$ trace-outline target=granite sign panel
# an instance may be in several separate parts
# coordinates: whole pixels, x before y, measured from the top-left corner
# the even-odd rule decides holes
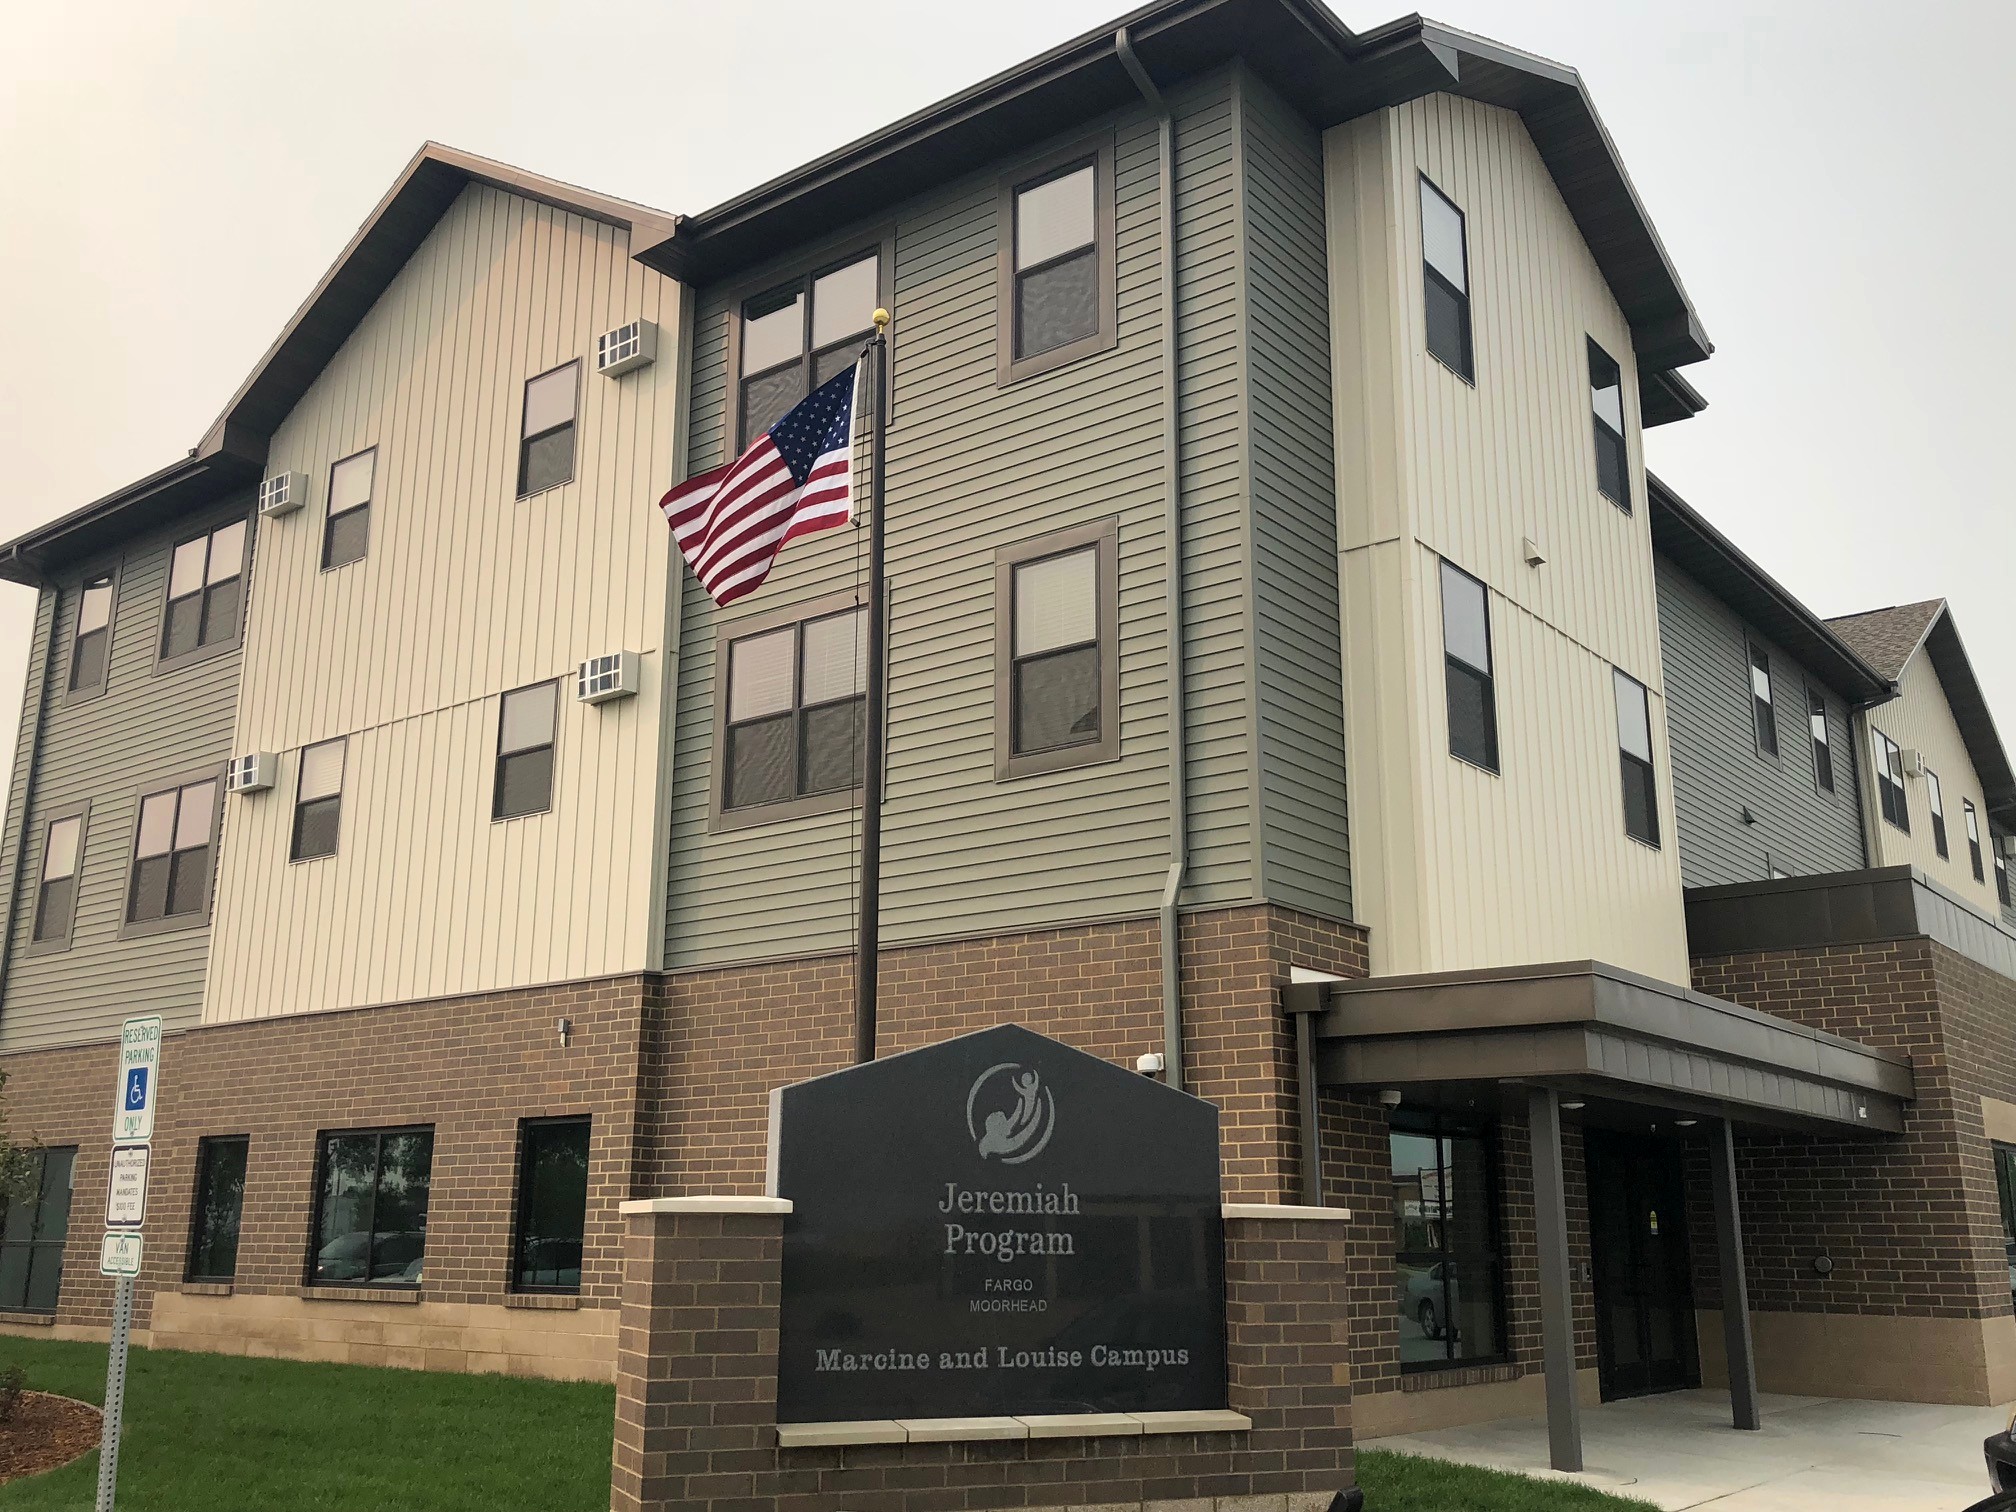
[[[772,1109],[770,1190],[794,1203],[784,1233],[778,1385],[780,1422],[1224,1408],[1225,1328],[1218,1115],[1212,1105],[1016,1025],[990,1029],[778,1090]]]

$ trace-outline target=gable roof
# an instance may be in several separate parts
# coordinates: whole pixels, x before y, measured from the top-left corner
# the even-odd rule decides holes
[[[1157,0],[1129,14],[675,225],[672,235],[638,254],[647,265],[691,283],[706,283],[1054,135],[1066,123],[1102,113],[1141,98],[1121,56],[1122,35],[1151,76],[1170,83],[1240,57],[1320,129],[1439,91],[1517,111],[1631,325],[1647,391],[1647,424],[1691,414],[1706,402],[1669,370],[1707,358],[1713,347],[1576,71],[1414,15],[1361,34],[1350,31],[1321,0]]]
[[[1931,662],[1983,789],[1990,817],[2005,830],[2016,830],[2016,777],[1946,600],[1936,599],[1833,619],[1827,623],[1859,652],[1896,680],[1921,649]]]
[[[1838,617],[1827,622],[1833,631],[1894,682],[1946,607],[1943,599],[1932,600]]]
[[[471,183],[481,183],[630,231],[632,254],[672,236],[677,217],[429,141],[422,145],[187,458],[0,546],[0,578],[34,586],[45,581],[52,570],[255,483],[262,473],[270,436],[460,194]]]
[[[1660,479],[1646,474],[1654,548],[1784,649],[1835,692],[1858,706],[1880,702],[1894,695],[1894,674],[1872,663],[1857,647],[1814,613]]]

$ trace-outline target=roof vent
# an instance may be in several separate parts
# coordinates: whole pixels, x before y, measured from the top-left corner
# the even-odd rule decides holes
[[[594,704],[634,695],[638,690],[638,656],[635,652],[621,651],[583,660],[578,669],[577,697],[580,702]]]
[[[607,377],[617,377],[655,361],[657,329],[654,323],[639,319],[601,334],[596,342],[596,372]]]
[[[234,757],[228,765],[226,787],[229,792],[243,794],[268,790],[274,786],[277,774],[277,757],[273,752],[259,752]]]
[[[306,501],[307,481],[305,475],[291,471],[268,477],[262,481],[258,494],[258,513],[263,516],[277,516],[290,513],[300,508]]]

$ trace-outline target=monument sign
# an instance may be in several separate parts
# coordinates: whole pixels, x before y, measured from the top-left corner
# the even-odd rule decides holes
[[[996,1027],[778,1090],[771,1109],[771,1192],[794,1203],[784,1234],[778,1385],[780,1422],[1210,1409],[1227,1405],[1218,1114],[1212,1105],[1016,1025]]]

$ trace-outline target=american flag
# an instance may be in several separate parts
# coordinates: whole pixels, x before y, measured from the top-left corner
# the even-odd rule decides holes
[[[858,363],[830,380],[791,409],[731,463],[696,476],[670,490],[660,502],[684,558],[714,602],[724,606],[760,587],[785,543],[797,537],[846,523],[852,518],[852,428]]]

